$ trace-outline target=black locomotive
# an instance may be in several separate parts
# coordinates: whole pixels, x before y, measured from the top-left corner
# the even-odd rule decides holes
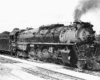
[[[5,32],[0,34],[0,50],[3,51],[9,51],[11,55],[14,55],[18,57],[27,57],[44,61],[46,61],[61,62],[65,64],[68,63],[72,65],[77,65],[78,68],[82,69],[85,67],[89,68],[87,69],[92,69],[92,70],[96,69],[100,69],[99,64],[100,59],[99,58],[99,44],[95,43],[94,44],[95,36],[95,32],[93,29],[93,25],[87,22],[74,22],[70,25],[65,26],[64,24],[54,24],[45,26],[41,26],[37,29],[27,29],[23,30],[15,29],[11,32]]]

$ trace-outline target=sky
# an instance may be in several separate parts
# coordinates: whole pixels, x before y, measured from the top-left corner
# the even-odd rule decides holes
[[[25,29],[26,27],[30,27],[37,28],[42,25],[46,25],[56,23],[62,23],[66,24],[70,22],[73,22],[74,18],[74,13],[75,7],[79,4],[77,3],[81,0],[0,0],[0,32],[7,31],[11,31],[15,28]],[[81,20],[83,21],[87,21],[92,23],[94,26],[94,31],[95,29],[97,33],[100,33],[99,30],[100,32],[100,28],[99,24],[100,26],[99,20],[100,22],[100,11],[98,10],[94,10],[96,11],[91,11],[82,16]]]

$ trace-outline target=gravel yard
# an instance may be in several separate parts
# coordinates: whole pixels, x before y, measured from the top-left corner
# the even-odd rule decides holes
[[[22,77],[23,75],[22,76],[17,73],[19,71],[21,73],[25,74],[26,73],[31,75],[36,76],[40,78],[42,78],[46,80],[85,80],[77,77],[76,77],[64,74],[60,73],[50,70],[36,66],[31,65],[29,64],[23,63],[19,61],[16,61],[11,59],[0,57],[0,62],[4,64],[2,65],[5,66],[9,69],[8,70],[10,69],[9,73],[13,75],[16,75],[18,78],[18,76]],[[42,64],[41,62],[40,65]]]
[[[18,70],[29,74],[32,75],[42,78],[46,80],[90,80],[91,77],[91,80],[97,79],[95,80],[100,80],[99,72],[91,71],[84,70],[80,70],[76,68],[68,67],[54,64],[50,63],[45,63],[33,61],[33,62],[20,59],[16,58],[6,57],[8,56],[3,56],[0,55],[1,58],[2,56],[1,60],[1,61],[5,66],[10,68],[14,70]],[[16,73],[17,72],[13,72],[12,74]],[[17,76],[20,76],[18,73]],[[4,59],[4,63],[3,61]],[[94,75],[96,76],[93,76]]]

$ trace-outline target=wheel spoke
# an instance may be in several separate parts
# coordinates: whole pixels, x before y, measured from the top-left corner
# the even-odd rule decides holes
[[[94,70],[100,70],[100,63],[99,63],[95,60],[91,60],[87,62],[87,69]]]
[[[50,54],[47,49],[43,49],[42,54],[43,54],[43,58],[50,58]]]
[[[31,50],[33,51],[30,51],[28,56],[30,57],[28,58],[35,58],[36,54],[35,50]]]
[[[37,49],[36,52],[38,59],[42,59],[42,54],[40,49]]]
[[[89,62],[87,64],[87,68],[91,70],[92,68],[93,70],[93,63]]]

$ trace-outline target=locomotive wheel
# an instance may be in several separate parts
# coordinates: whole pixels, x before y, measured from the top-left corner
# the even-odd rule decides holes
[[[63,65],[62,59],[58,56],[60,55],[59,51],[54,51],[52,58],[53,58],[53,62],[56,64],[60,64]]]
[[[19,58],[20,56],[20,51],[17,51],[16,57]]]
[[[35,50],[31,50],[33,51],[30,51],[28,57],[32,59],[32,58],[36,59],[36,54]]]
[[[47,49],[43,49],[42,54],[43,54],[43,58],[50,58],[50,54]]]
[[[25,52],[21,51],[17,51],[17,56],[15,57],[22,58],[27,58],[27,54]]]
[[[48,49],[43,49],[43,51],[42,52],[44,61],[52,62],[51,53],[48,52]]]
[[[90,60],[92,61],[88,61],[87,64],[87,69],[92,70],[100,70],[100,64],[95,60]]]
[[[16,53],[16,48],[11,48],[11,56],[13,56],[14,55],[15,57]]]
[[[40,61],[42,58],[42,54],[41,49],[37,49],[36,51],[37,57]]]
[[[89,61],[88,63],[87,61],[87,69],[92,70],[93,68],[93,63]]]
[[[59,53],[55,51],[53,54],[53,59],[57,59],[58,57],[58,55]]]
[[[80,59],[77,63],[77,67],[80,69],[84,69],[85,67],[85,62],[81,60]]]

